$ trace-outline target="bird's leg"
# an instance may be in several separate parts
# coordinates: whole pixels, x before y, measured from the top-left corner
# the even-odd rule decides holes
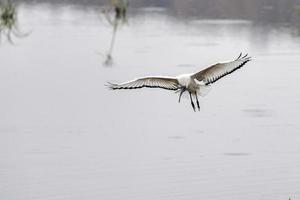
[[[195,113],[195,110],[196,112],[195,107],[192,97],[192,94],[193,93],[189,92],[190,96],[191,104]]]
[[[187,88],[183,87],[180,92],[179,99],[178,103],[179,102],[180,104],[181,97],[186,90],[186,89]]]
[[[199,112],[200,110],[200,106],[197,95],[197,92],[195,93],[197,105]]]

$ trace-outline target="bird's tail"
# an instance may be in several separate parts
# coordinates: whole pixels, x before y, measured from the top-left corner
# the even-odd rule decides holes
[[[210,91],[211,90],[211,86],[209,85],[200,85],[198,91],[197,89],[197,94],[203,97],[207,95]]]

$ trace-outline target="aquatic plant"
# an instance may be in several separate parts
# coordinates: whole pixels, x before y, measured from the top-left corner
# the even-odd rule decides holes
[[[300,14],[300,5],[295,5],[293,8],[298,14],[299,16]]]
[[[12,36],[17,37],[23,37],[27,35],[28,34],[22,34],[18,27],[17,18],[17,13],[16,6],[9,1],[8,1],[4,3],[0,2],[0,43],[3,36],[6,37],[9,43],[13,44],[13,41]]]
[[[103,11],[104,14],[106,19],[113,28],[112,36],[109,49],[107,54],[106,59],[104,63],[106,65],[112,65],[113,61],[112,56],[113,48],[115,43],[116,35],[117,31],[119,26],[124,24],[127,23],[127,17],[128,1],[126,0],[110,0],[109,5],[109,7]]]

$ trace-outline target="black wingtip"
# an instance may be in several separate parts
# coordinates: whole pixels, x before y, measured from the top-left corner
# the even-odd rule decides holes
[[[246,54],[241,58],[246,58],[248,56],[248,52],[247,54]]]
[[[242,56],[242,54],[241,52],[236,60],[243,59],[247,59],[249,61],[253,58],[247,55],[250,55],[248,53]]]
[[[108,88],[110,90],[114,90],[114,86],[117,85],[109,82],[107,82],[104,86]]]
[[[242,51],[237,58],[236,60],[240,59],[242,55]]]

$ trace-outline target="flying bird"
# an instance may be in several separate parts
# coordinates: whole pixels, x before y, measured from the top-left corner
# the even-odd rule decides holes
[[[242,57],[242,52],[235,60],[228,62],[218,63],[196,73],[188,74],[184,74],[174,77],[156,76],[152,76],[144,77],[136,79],[126,82],[118,84],[110,83],[108,81],[108,88],[113,90],[126,89],[152,88],[160,88],[168,90],[173,90],[179,93],[179,104],[183,94],[187,91],[189,94],[191,105],[194,111],[196,111],[195,104],[193,99],[197,100],[196,101],[198,110],[200,111],[200,105],[198,99],[198,95],[203,96],[207,93],[209,86],[225,76],[233,72],[242,67],[252,59],[247,54]]]

